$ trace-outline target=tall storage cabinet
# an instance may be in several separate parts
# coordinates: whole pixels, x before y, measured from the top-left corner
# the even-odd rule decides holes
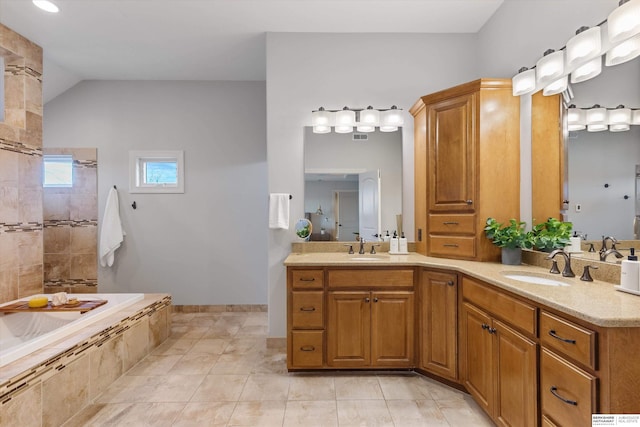
[[[520,193],[519,98],[512,95],[511,79],[481,79],[421,97],[410,110],[414,118],[415,168],[415,211],[417,252],[432,256],[482,261],[499,260],[499,249],[484,237],[483,227],[488,217],[493,217],[502,222],[519,217]]]

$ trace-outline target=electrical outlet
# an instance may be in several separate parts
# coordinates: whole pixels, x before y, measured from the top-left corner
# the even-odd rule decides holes
[[[577,203],[576,205],[575,203],[575,212],[581,212],[581,204]]]

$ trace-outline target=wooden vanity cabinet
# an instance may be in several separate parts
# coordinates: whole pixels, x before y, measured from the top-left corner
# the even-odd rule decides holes
[[[457,328],[458,316],[457,304],[458,292],[458,276],[454,273],[423,269],[421,275],[419,298],[420,328],[419,332],[420,358],[419,367],[426,371],[452,381],[458,381],[458,349],[457,340],[458,332]]]
[[[519,97],[512,97],[511,79],[481,79],[421,97],[410,110],[414,118],[416,252],[432,256],[483,261],[499,259],[499,249],[485,238],[483,230],[487,217],[493,217],[502,222],[519,217],[519,125]]]
[[[463,276],[462,283],[463,301],[461,311],[460,328],[461,366],[463,385],[481,407],[500,426],[513,426],[534,427],[538,425],[537,346],[535,339],[537,321],[536,316],[536,308],[486,286],[473,279]]]

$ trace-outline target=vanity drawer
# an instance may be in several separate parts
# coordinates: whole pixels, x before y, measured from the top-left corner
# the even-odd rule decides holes
[[[429,235],[429,255],[436,256],[442,256],[460,258],[474,258],[476,254],[476,237],[434,235]]]
[[[292,367],[301,368],[322,367],[323,363],[323,331],[291,331],[292,347],[291,351],[292,359]]]
[[[439,234],[475,234],[475,224],[476,216],[472,214],[459,215],[441,214],[429,214],[428,218],[429,230],[430,233]]]
[[[292,288],[297,289],[323,289],[323,283],[324,273],[323,269],[302,269],[300,270],[291,270],[291,276]]]
[[[536,308],[491,288],[465,276],[462,280],[463,298],[501,318],[513,326],[532,335],[536,334]]]
[[[572,358],[576,361],[596,370],[596,348],[597,332],[584,328],[569,321],[543,311],[540,316],[540,340],[543,345],[556,350],[563,354]]]
[[[333,289],[350,288],[364,288],[387,287],[395,288],[398,287],[414,287],[414,269],[365,269],[361,270],[353,269],[340,269],[338,270],[328,270],[328,287]]]
[[[573,426],[579,427],[591,425],[591,414],[596,413],[596,378],[546,349],[543,348],[541,354],[540,383],[541,407],[541,413],[556,424],[564,427]]]
[[[324,325],[323,320],[323,291],[292,291],[292,327],[303,329],[323,328]]]

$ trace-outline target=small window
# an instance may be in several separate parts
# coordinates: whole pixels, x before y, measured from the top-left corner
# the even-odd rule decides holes
[[[184,193],[184,158],[183,151],[130,151],[130,193]]]
[[[71,155],[44,155],[43,160],[44,174],[43,172],[44,179],[43,186],[46,188],[69,188],[73,186],[73,159]]]

